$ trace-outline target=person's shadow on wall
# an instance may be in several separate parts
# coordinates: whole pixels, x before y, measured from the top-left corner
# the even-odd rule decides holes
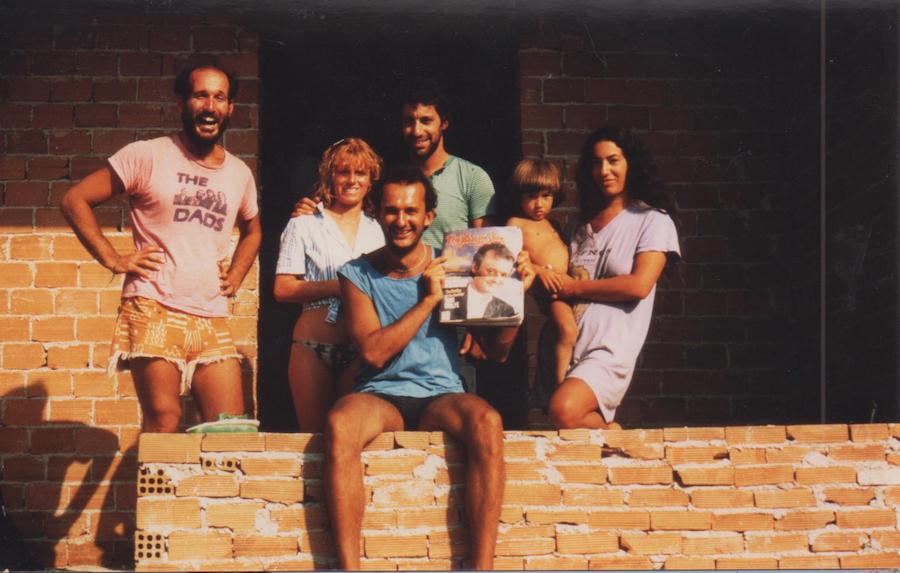
[[[133,451],[119,457],[119,437],[111,431],[90,426],[82,420],[68,418],[79,410],[71,407],[72,399],[49,400],[45,379],[38,378],[25,387],[8,392],[2,398],[2,419],[3,447],[0,453],[3,464],[2,492],[10,517],[21,533],[34,560],[42,567],[85,565],[96,565],[99,557],[103,565],[123,564],[114,540],[107,542],[102,540],[106,531],[127,533],[128,527],[111,525],[110,520],[127,520],[124,514],[116,512],[121,481],[133,481]],[[95,546],[94,537],[101,539]]]

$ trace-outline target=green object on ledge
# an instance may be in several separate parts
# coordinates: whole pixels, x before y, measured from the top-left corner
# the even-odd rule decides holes
[[[216,421],[200,423],[187,429],[185,433],[258,433],[259,420],[251,419],[246,415],[233,415],[224,413],[220,413]]]

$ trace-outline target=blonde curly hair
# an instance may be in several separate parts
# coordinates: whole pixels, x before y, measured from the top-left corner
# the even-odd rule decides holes
[[[383,166],[382,158],[362,139],[352,137],[339,140],[328,147],[323,153],[318,170],[319,177],[313,189],[313,198],[321,199],[326,207],[330,206],[333,200],[335,174],[338,169],[348,165],[354,169],[361,167],[369,172],[372,186],[380,178]],[[364,204],[367,213],[372,211],[368,192]]]

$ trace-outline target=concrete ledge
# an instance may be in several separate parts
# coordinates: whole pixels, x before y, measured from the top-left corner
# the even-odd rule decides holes
[[[495,565],[504,569],[900,568],[900,424],[730,427],[603,431],[582,430],[506,432],[507,479]],[[322,487],[322,438],[310,434],[177,435],[145,434],[140,437],[135,565],[138,571],[293,570],[320,568],[335,564]],[[363,568],[380,570],[457,569],[467,552],[463,510],[464,449],[442,432],[399,432],[380,435],[363,454],[368,505],[363,525]]]

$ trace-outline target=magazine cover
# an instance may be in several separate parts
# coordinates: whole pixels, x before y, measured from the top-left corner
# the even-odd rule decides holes
[[[489,326],[504,326],[521,324],[524,314],[524,287],[515,269],[515,263],[522,246],[522,237],[520,229],[513,227],[484,227],[451,232],[445,235],[443,253],[447,258],[445,265],[447,273],[444,283],[444,297],[440,310],[440,322],[450,324]]]

